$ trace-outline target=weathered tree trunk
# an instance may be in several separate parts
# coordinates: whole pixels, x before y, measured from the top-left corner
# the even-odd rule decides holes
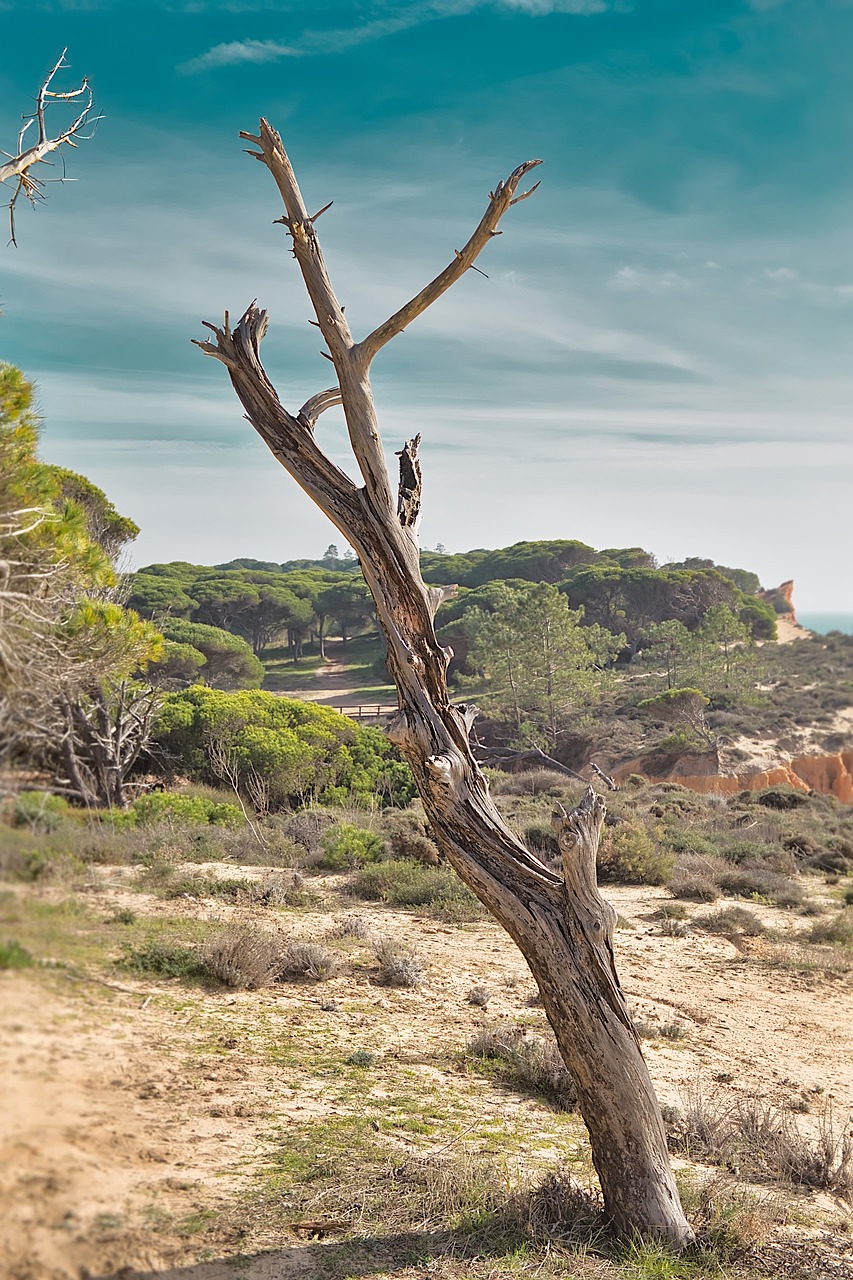
[[[399,710],[388,730],[412,768],[435,840],[455,869],[519,945],[536,979],[561,1052],[576,1083],[607,1210],[620,1233],[657,1237],[679,1248],[692,1238],[671,1174],[660,1110],[614,968],[612,945],[613,910],[600,898],[595,881],[595,854],[605,809],[590,789],[576,812],[554,817],[563,856],[564,876],[555,875],[510,832],[493,803],[468,739],[477,708],[449,703],[445,675],[452,653],[439,645],[433,623],[436,610],[457,588],[426,586],[420,574],[417,532],[422,492],[417,436],[400,451],[400,482],[396,502],[392,494],[368,378],[372,358],[470,267],[509,207],[532,192],[516,195],[520,181],[538,161],[527,162],[496,187],[480,225],[452,263],[418,295],[359,343],[355,341],[330,283],[314,229],[289,162],[277,133],[261,120],[260,136],[242,135],[259,148],[251,153],[271,170],[287,211],[283,218],[340,385],[313,398],[294,416],[284,409],[261,364],[259,351],[267,316],[252,303],[235,329],[208,325],[217,341],[197,344],[224,363],[249,420],[275,456],[333,522],[357,553],[387,644],[387,664],[398,690]],[[323,408],[343,403],[352,448],[365,485],[359,487],[320,451],[312,431]]]

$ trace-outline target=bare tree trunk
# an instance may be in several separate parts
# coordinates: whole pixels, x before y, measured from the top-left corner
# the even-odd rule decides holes
[[[438,644],[433,623],[436,610],[457,588],[426,586],[420,574],[417,532],[422,492],[417,436],[400,451],[400,483],[395,503],[386,467],[369,381],[369,367],[376,353],[463,275],[492,236],[503,213],[532,192],[516,195],[521,180],[539,161],[528,161],[497,186],[474,234],[446,269],[391,318],[357,343],[330,284],[314,226],[319,215],[309,216],[279,135],[262,119],[259,136],[244,134],[276,181],[285,206],[284,222],[340,384],[310,399],[295,417],[284,409],[261,364],[259,352],[268,317],[252,303],[235,329],[207,325],[217,340],[197,345],[224,363],[249,420],[275,456],[342,533],[357,554],[386,639],[388,667],[398,689],[399,708],[389,732],[412,768],[436,842],[455,869],[519,945],[536,979],[561,1052],[576,1083],[607,1210],[620,1233],[657,1237],[679,1248],[692,1239],[670,1170],[664,1129],[651,1081],[615,971],[611,939],[615,912],[600,898],[595,881],[595,855],[605,804],[590,791],[575,813],[555,816],[565,875],[555,875],[510,832],[493,803],[468,739],[477,708],[449,703],[445,675],[452,652]],[[343,403],[352,448],[364,483],[360,488],[319,449],[312,432],[318,415],[332,403]]]

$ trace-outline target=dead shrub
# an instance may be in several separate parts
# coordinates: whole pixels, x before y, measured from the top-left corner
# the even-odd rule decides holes
[[[469,990],[466,999],[469,1004],[479,1007],[486,1007],[492,994],[491,990],[483,984],[477,984]]]
[[[289,980],[308,979],[316,982],[325,980],[333,976],[337,966],[336,957],[325,947],[319,944],[302,942],[294,942],[289,944],[283,953],[279,980]]]
[[[379,968],[378,979],[384,985],[405,988],[414,988],[422,984],[423,978],[423,964],[416,950],[408,944],[385,934],[374,942],[373,949]]]
[[[281,976],[283,961],[281,944],[279,939],[258,929],[243,925],[228,928],[209,943],[202,954],[203,967],[208,974],[224,984],[235,988],[256,989],[271,985]]]
[[[721,934],[737,934],[749,937],[756,937],[766,934],[766,928],[752,912],[737,906],[730,906],[722,908],[711,914],[694,920],[695,926],[712,933]]]

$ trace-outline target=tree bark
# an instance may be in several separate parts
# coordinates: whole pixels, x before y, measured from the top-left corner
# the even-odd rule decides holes
[[[438,644],[433,622],[437,608],[456,588],[427,586],[420,575],[417,532],[422,496],[417,436],[400,451],[400,485],[395,503],[385,463],[369,382],[370,361],[383,346],[465,273],[492,236],[503,213],[531,192],[516,194],[521,180],[538,161],[527,162],[497,186],[474,234],[446,269],[390,319],[357,344],[331,287],[315,230],[278,134],[262,119],[258,136],[242,134],[259,149],[251,153],[271,170],[286,208],[284,222],[335,369],[353,452],[364,482],[360,488],[328,459],[314,440],[313,430],[324,392],[294,416],[284,409],[260,362],[259,346],[266,328],[266,315],[252,303],[235,329],[208,325],[216,340],[197,345],[224,363],[249,420],[273,454],[330,519],[357,553],[386,640],[388,667],[398,691],[399,709],[388,731],[412,769],[437,844],[458,873],[518,944],[536,979],[562,1055],[576,1083],[607,1210],[619,1233],[655,1237],[680,1248],[692,1239],[671,1174],[660,1110],[615,971],[612,947],[613,910],[599,896],[595,881],[595,854],[605,810],[590,788],[577,811],[554,818],[565,866],[563,877],[552,872],[511,833],[492,801],[468,739],[477,708],[449,702],[445,676],[452,652]]]

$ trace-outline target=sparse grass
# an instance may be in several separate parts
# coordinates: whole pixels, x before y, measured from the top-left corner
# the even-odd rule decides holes
[[[498,1024],[482,1027],[470,1041],[465,1051],[464,1061],[475,1064],[488,1064],[487,1074],[514,1088],[540,1096],[560,1110],[573,1110],[577,1102],[576,1090],[550,1030],[540,1036],[530,1036],[528,1026],[516,1024]]]
[[[750,1177],[830,1191],[850,1202],[853,1195],[853,1132],[838,1132],[830,1108],[822,1113],[818,1135],[813,1139],[801,1131],[789,1110],[779,1108],[758,1096],[742,1096],[733,1100],[707,1097],[699,1087],[695,1087],[687,1096],[681,1117],[669,1133],[672,1146],[692,1158],[721,1165]]]

